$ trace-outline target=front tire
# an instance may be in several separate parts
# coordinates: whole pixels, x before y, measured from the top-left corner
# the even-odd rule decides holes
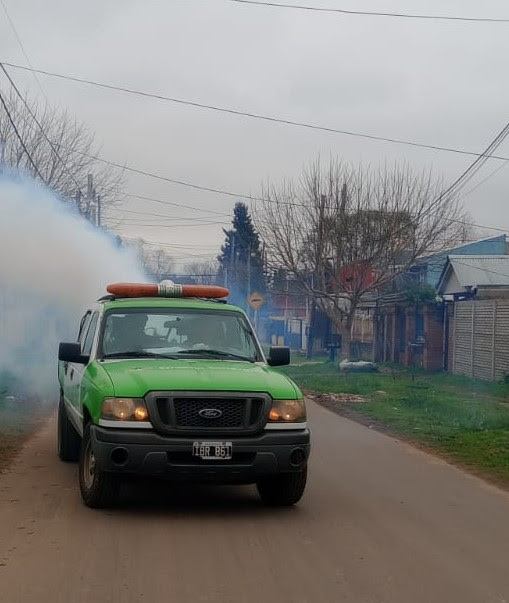
[[[296,504],[301,498],[305,490],[307,478],[307,466],[299,471],[260,478],[257,483],[257,488],[261,498],[264,503],[271,506],[290,506]]]
[[[58,412],[57,439],[57,447],[58,457],[65,462],[76,462],[79,458],[81,446],[81,440],[78,434],[68,418],[63,397],[61,396],[59,401]]]
[[[105,508],[110,506],[115,502],[118,492],[118,476],[114,474],[102,471],[97,464],[93,450],[90,433],[90,423],[85,427],[84,432],[79,465],[79,480],[80,490],[83,502],[89,507],[94,508]]]

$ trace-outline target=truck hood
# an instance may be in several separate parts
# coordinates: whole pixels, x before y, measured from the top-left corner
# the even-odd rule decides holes
[[[275,399],[294,399],[301,396],[299,389],[288,377],[264,364],[221,360],[187,359],[118,359],[101,361],[102,366],[109,376],[113,385],[115,397],[144,397],[149,391],[212,391],[251,392],[267,393]]]

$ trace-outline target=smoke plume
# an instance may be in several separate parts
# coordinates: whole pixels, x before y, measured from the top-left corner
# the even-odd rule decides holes
[[[146,281],[135,254],[117,246],[114,238],[97,229],[71,209],[48,189],[34,181],[0,166],[0,375],[12,375],[25,390],[43,395],[56,390],[56,374],[58,342],[64,340],[75,341],[80,317],[91,303],[106,292],[104,287],[110,282],[127,280]]]

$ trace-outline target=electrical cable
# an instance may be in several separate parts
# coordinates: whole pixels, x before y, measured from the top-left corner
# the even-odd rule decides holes
[[[13,129],[27,157],[35,172],[39,177],[45,185],[46,183],[38,168],[28,150],[23,139],[20,134],[14,121],[10,113],[9,109],[5,100],[1,92],[0,93],[0,101],[10,122]]]
[[[153,227],[156,228],[170,228],[193,227],[200,227],[214,225],[224,225],[228,222],[218,221],[213,221],[215,222],[195,223],[166,224],[155,223],[157,224],[148,223],[130,222],[124,222],[123,225],[126,226]]]
[[[497,148],[505,139],[509,133],[509,121],[488,146],[460,175],[446,190],[441,193],[419,217],[421,219],[427,215],[447,196],[451,197],[459,191],[467,183],[486,161],[490,157],[490,153]]]
[[[464,262],[455,258],[454,261],[455,263],[466,266],[473,269],[479,270],[483,272],[486,272],[501,276],[503,276],[509,280],[509,271],[506,273],[496,271],[491,269],[485,268]],[[461,256],[467,258],[470,256]],[[489,259],[491,257],[489,256],[485,256]],[[509,256],[503,256],[505,257],[509,257]],[[455,254],[450,254],[453,255]]]
[[[30,68],[6,61],[0,61],[3,65],[27,71],[33,71],[40,74],[85,84],[92,86],[165,101],[239,116],[308,129],[384,142],[453,153],[480,157],[479,153],[462,149],[422,143],[400,139],[362,133],[302,122],[223,107],[165,96],[114,85],[101,83],[81,78],[56,73],[34,68]],[[491,155],[491,158],[509,162],[509,157]]]
[[[124,193],[124,196],[137,199],[155,202],[160,204],[173,206],[211,214],[225,217],[227,214],[222,213],[211,210],[204,209],[184,204],[177,203],[152,197],[140,195],[129,193]]]
[[[12,19],[11,18],[4,0],[0,0],[5,14],[8,21],[19,45],[23,55],[29,67],[33,69],[33,67],[26,51],[24,45]],[[35,72],[32,73],[32,74],[39,88],[47,103],[48,103],[48,100],[40,81]]]
[[[287,4],[254,0],[225,0],[241,4],[258,6],[272,8],[288,9],[348,15],[398,18],[411,19],[436,20],[467,22],[500,23],[509,23],[509,19],[501,18],[468,17],[439,15],[419,14],[388,12],[351,10],[328,7],[319,7],[307,5]]]
[[[55,155],[75,184],[79,192],[81,188],[74,174],[70,170],[65,161],[64,161],[56,148],[48,137],[43,127],[32,110],[7,71],[2,63],[0,61],[0,67],[9,81],[13,89],[24,105],[26,109],[40,130],[43,136],[50,146]]]
[[[469,181],[485,162],[487,159],[492,158],[508,161],[509,159],[491,154],[501,143],[507,136],[509,132],[509,125],[508,123],[490,145],[481,154],[456,150],[454,151],[477,156],[476,160],[436,199],[425,212],[427,213],[445,196],[457,191]],[[267,201],[267,199],[238,193],[222,189],[204,186],[155,174],[141,169],[133,168],[110,161],[96,155],[73,150],[70,151],[91,159],[99,161],[111,166],[138,174],[175,184],[203,191],[226,195],[232,197],[246,199],[252,201]],[[149,200],[176,206],[180,206],[180,204],[173,203],[139,195],[128,195],[127,196]],[[219,215],[225,215],[220,213],[182,205],[182,207]],[[287,203],[287,205],[304,206],[306,204],[299,203]],[[491,227],[471,223],[470,225],[491,229]],[[4,63],[18,68],[27,69],[10,63]],[[442,147],[441,150],[453,150]]]
[[[130,210],[112,207],[113,208],[108,208],[108,214],[114,213],[116,212],[122,214],[133,214],[142,216],[162,218],[162,219],[171,221],[178,220],[191,220],[196,222],[200,222],[210,220],[210,218],[206,218],[181,216],[169,216],[166,214],[161,214],[155,213]],[[224,215],[225,218],[230,217],[229,213]],[[136,218],[131,218],[132,220],[136,220]],[[126,216],[129,218],[131,216]]]
[[[469,195],[476,190],[486,182],[496,175],[500,170],[508,165],[507,163],[502,163],[494,170],[491,173],[461,196],[462,199]]]
[[[501,131],[484,151],[461,175],[451,186],[450,188],[454,188],[456,192],[465,186],[486,162],[488,160],[491,153],[502,144],[509,134],[509,123],[507,123]]]

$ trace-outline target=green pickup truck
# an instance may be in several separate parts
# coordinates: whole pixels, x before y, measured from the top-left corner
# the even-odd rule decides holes
[[[292,381],[271,367],[290,363],[289,348],[273,347],[266,358],[243,310],[223,301],[189,298],[107,296],[102,298],[87,311],[81,320],[77,342],[60,344],[58,374],[60,389],[58,416],[58,455],[64,461],[79,461],[79,486],[84,503],[91,507],[105,507],[114,503],[122,475],[134,474],[165,477],[174,480],[197,482],[255,484],[263,502],[273,505],[292,505],[299,501],[305,489],[310,442],[302,393]]]

